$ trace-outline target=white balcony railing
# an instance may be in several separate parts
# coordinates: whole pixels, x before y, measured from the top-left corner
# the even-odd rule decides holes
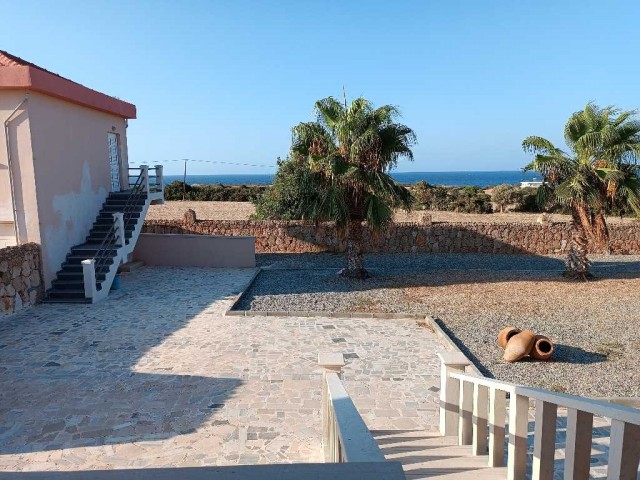
[[[637,478],[640,455],[640,410],[577,396],[557,393],[463,373],[469,363],[464,355],[455,353],[439,354],[441,362],[440,431],[442,435],[458,435],[459,445],[472,445],[473,455],[485,455],[488,449],[489,466],[496,467],[504,465],[505,422],[508,417],[507,478],[511,480],[526,478],[527,468],[529,405],[531,399],[535,401],[534,441],[531,474],[532,480],[552,480],[554,475],[556,440],[556,424],[558,407],[567,409],[566,441],[564,467],[564,479],[589,479],[594,415],[611,419],[607,475],[608,480],[628,479],[633,480]]]
[[[341,382],[341,370],[344,365],[344,358],[342,354],[329,354],[318,354],[318,364],[323,367],[322,406],[323,437],[322,443],[326,462],[331,463],[356,462],[383,462],[387,461]],[[398,478],[405,478],[400,468]]]

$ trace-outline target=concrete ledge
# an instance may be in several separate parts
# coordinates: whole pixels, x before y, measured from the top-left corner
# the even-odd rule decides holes
[[[256,266],[255,259],[255,237],[235,237],[200,235],[162,234],[150,234],[146,233],[140,235],[133,253],[134,260],[139,260],[150,266],[187,266],[233,268],[252,268]]]
[[[400,480],[405,478],[401,463],[396,461],[386,461],[382,462],[353,462],[349,463],[297,464],[242,465],[207,467],[163,468],[149,468],[114,470],[74,471],[0,472],[0,479],[13,480],[173,480],[178,479],[187,480],[316,480],[332,478],[346,480],[374,479],[379,480]]]

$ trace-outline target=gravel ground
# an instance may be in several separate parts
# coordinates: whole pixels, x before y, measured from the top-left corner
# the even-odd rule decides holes
[[[337,276],[336,271],[344,261],[342,256],[329,254],[279,255],[258,255],[258,263],[266,268],[257,278],[238,308],[243,309],[285,311],[343,311],[424,313],[436,318],[454,340],[486,374],[504,380],[594,397],[609,396],[640,397],[640,256],[593,257],[596,280],[588,283],[567,281],[558,275],[563,266],[561,258],[533,256],[461,254],[420,255],[400,254],[369,255],[365,262],[375,276],[365,281],[349,280]],[[507,324],[530,329],[551,336],[556,344],[556,354],[551,362],[524,361],[513,364],[504,363],[495,341],[496,333]]]
[[[179,201],[168,201],[161,205],[151,205],[146,218],[150,220],[160,220],[181,219],[187,209],[193,209],[198,219],[223,220],[246,220],[256,211],[253,204],[249,202]],[[535,223],[540,214],[526,213],[467,214],[454,212],[435,211],[431,212],[433,222],[475,223]],[[411,212],[397,211],[394,216],[395,222],[421,222],[425,211],[417,211]],[[636,222],[634,219],[620,219],[616,217],[611,217],[606,220],[612,224]],[[569,222],[569,217],[564,215],[551,215],[551,222]]]

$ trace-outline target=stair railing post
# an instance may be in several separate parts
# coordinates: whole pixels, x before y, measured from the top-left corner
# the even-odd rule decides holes
[[[469,361],[462,353],[456,352],[446,352],[437,354],[441,362],[440,379],[441,384],[440,391],[440,410],[439,427],[441,435],[446,436],[458,435],[460,382],[456,379],[450,378],[449,374],[453,372],[464,373],[466,366],[470,365]]]
[[[330,451],[336,447],[338,442],[333,419],[332,408],[330,400],[326,378],[329,373],[336,373],[341,379],[342,369],[345,363],[343,354],[335,353],[318,353],[318,364],[323,367],[322,380],[322,404],[321,409],[323,433],[322,442],[322,446],[324,454],[325,462],[335,461],[335,452]]]
[[[163,170],[163,166],[161,165],[155,165],[156,175],[156,187],[159,191],[155,193],[163,193],[164,189]]]
[[[124,216],[123,212],[116,212],[112,214],[115,226],[115,230],[116,244],[120,244],[121,246],[125,246],[125,233],[124,220]]]
[[[142,178],[142,184],[143,190],[146,194],[148,196],[150,192],[149,181],[148,165],[141,165],[140,167]]]
[[[82,266],[83,274],[84,292],[85,298],[93,299],[95,297],[97,290],[96,282],[95,263],[95,259],[86,259],[81,262]]]

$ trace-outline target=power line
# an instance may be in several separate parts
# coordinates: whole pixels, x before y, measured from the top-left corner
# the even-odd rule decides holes
[[[157,163],[159,164],[175,162],[184,162],[205,163],[222,164],[229,165],[242,166],[246,166],[260,168],[276,168],[276,165],[255,164],[247,163],[233,162],[229,162],[212,160],[190,159],[170,159],[166,160],[153,161],[155,165]],[[131,162],[131,165],[138,165],[147,164],[147,162]]]

